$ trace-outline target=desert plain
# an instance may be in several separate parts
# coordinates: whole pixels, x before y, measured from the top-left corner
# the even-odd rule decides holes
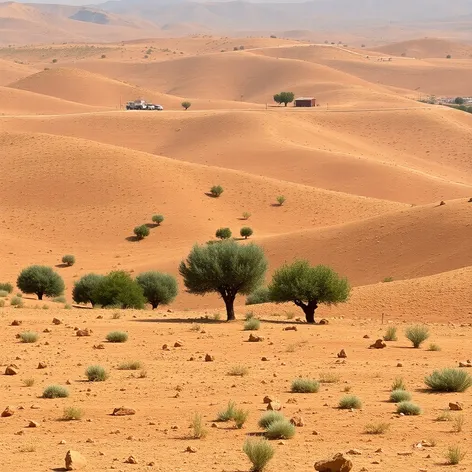
[[[265,396],[277,401],[287,419],[302,417],[294,438],[271,441],[276,452],[266,471],[312,471],[314,462],[343,452],[358,472],[472,470],[470,392],[430,394],[423,379],[437,369],[455,368],[472,357],[472,158],[472,114],[430,102],[432,97],[467,97],[472,77],[472,45],[439,38],[422,38],[372,48],[272,37],[231,37],[200,35],[111,42],[14,45],[0,48],[0,281],[15,284],[20,270],[34,263],[53,267],[66,282],[65,301],[23,294],[21,308],[10,305],[18,290],[0,299],[0,362],[2,371],[13,365],[17,375],[0,375],[0,411],[9,407],[13,415],[0,418],[1,471],[63,471],[66,450],[79,451],[87,460],[86,470],[198,472],[204,470],[243,472],[252,468],[242,449],[245,439],[262,433],[257,421],[266,410]],[[326,325],[307,325],[301,310],[292,304],[245,305],[245,297],[237,297],[236,322],[225,322],[224,303],[215,295],[200,297],[186,293],[177,268],[193,246],[214,239],[216,229],[229,226],[236,237],[243,225],[255,231],[248,241],[262,246],[269,262],[267,281],[278,266],[302,258],[313,264],[327,264],[351,282],[352,294],[346,303],[318,308],[315,318],[328,320]],[[88,272],[102,274],[121,269],[133,275],[153,269],[177,276],[180,293],[172,304],[155,310],[94,309],[72,302],[73,283]],[[400,416],[389,399],[392,383],[400,377],[423,412],[417,416]],[[316,98],[318,106],[307,109],[275,105],[272,96],[282,91]],[[242,429],[216,418],[231,400],[250,414]],[[418,349],[413,349],[403,331],[416,323],[428,326],[431,337]],[[156,212],[165,216],[164,222],[141,241],[133,240],[133,227],[149,223]],[[298,377],[322,380],[318,393],[292,393],[291,382]],[[140,98],[164,106],[162,111],[123,109],[126,102]],[[244,317],[259,318],[261,342],[249,342]],[[85,368],[97,364],[110,374],[105,382],[87,382]],[[397,327],[399,340],[386,342],[385,349],[368,349],[390,327]],[[44,399],[43,390],[52,383],[68,388],[68,398]],[[338,409],[339,400],[348,393],[361,398],[361,409]],[[190,426],[196,413],[201,416],[208,435],[195,440]],[[446,452],[455,445],[466,453],[458,465],[447,465]],[[107,333],[118,330],[129,333],[126,343],[108,343]],[[28,330],[40,334],[37,343],[22,343],[16,336]],[[63,421],[64,408],[82,409],[81,420]],[[366,434],[367,424],[388,424],[382,434]],[[225,192],[217,199],[206,195],[213,185],[221,185]],[[136,410],[133,416],[111,416],[119,406]],[[63,254],[74,254],[77,262],[70,268],[60,263]],[[131,360],[140,364],[136,371],[118,369]],[[12,3],[13,14],[21,17],[24,8]],[[449,403],[461,403],[463,411],[449,411]],[[282,206],[275,201],[280,194],[287,199]],[[245,375],[229,375],[238,366]],[[188,111],[181,108],[182,101],[191,101]],[[76,336],[84,328],[91,336]],[[344,348],[347,358],[337,357]]]

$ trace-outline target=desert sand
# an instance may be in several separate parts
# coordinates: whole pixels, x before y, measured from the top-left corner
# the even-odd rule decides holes
[[[293,439],[273,442],[276,453],[267,471],[311,471],[315,461],[350,451],[354,471],[445,471],[447,447],[457,445],[467,452],[470,438],[470,392],[431,395],[424,390],[424,377],[435,369],[452,366],[471,358],[472,272],[472,160],[472,114],[418,100],[431,95],[466,96],[472,72],[471,45],[437,38],[405,41],[370,49],[288,39],[205,36],[132,40],[131,28],[155,31],[141,21],[123,26],[119,16],[112,17],[111,42],[82,42],[98,25],[83,25],[74,32],[78,44],[25,44],[0,49],[0,243],[1,251],[0,282],[14,282],[22,268],[35,263],[53,267],[66,281],[66,303],[24,295],[21,309],[10,305],[15,293],[0,299],[0,355],[2,371],[14,363],[18,376],[0,375],[0,414],[8,405],[15,414],[0,420],[1,470],[63,471],[65,453],[72,448],[87,457],[87,470],[248,471],[251,467],[241,448],[246,437],[261,432],[256,423],[265,409],[264,395],[279,399],[285,416],[304,418]],[[216,228],[229,226],[235,235],[243,225],[255,230],[250,240],[262,246],[269,261],[268,281],[276,267],[298,258],[329,265],[349,280],[354,289],[348,303],[317,310],[330,324],[310,326],[302,321],[303,313],[293,304],[244,306],[244,297],[237,298],[237,322],[225,323],[223,302],[216,296],[196,297],[185,292],[177,267],[194,244],[213,240]],[[73,282],[89,272],[104,274],[112,270],[128,270],[133,276],[151,269],[177,275],[181,292],[173,304],[155,311],[93,309],[72,304]],[[34,22],[29,43],[34,43],[45,21],[32,6],[1,6],[11,17],[10,36]],[[420,416],[398,416],[389,398],[391,383],[400,376],[423,411]],[[282,90],[315,97],[319,106],[310,109],[276,106],[271,97]],[[230,399],[250,412],[243,430],[214,420]],[[291,394],[290,383],[298,376],[320,379],[331,373],[332,381],[313,394]],[[431,336],[421,349],[412,349],[403,329],[413,323],[427,323]],[[147,223],[156,212],[165,215],[165,222],[142,241],[131,241],[135,225]],[[248,343],[243,319],[248,312],[261,319],[261,343]],[[125,111],[124,103],[140,98],[163,105],[164,111]],[[89,383],[84,374],[87,365],[102,364],[111,374],[105,382]],[[397,327],[399,339],[381,350],[367,349],[391,326]],[[191,439],[190,421],[195,413],[201,413],[209,435],[204,439]],[[338,400],[349,391],[363,400],[362,410],[338,410]],[[43,389],[52,383],[68,387],[69,399],[41,399]],[[78,421],[60,421],[64,407],[81,407],[84,417]],[[463,402],[464,412],[452,412],[449,422],[436,421],[450,402]],[[122,345],[105,342],[108,331],[127,331],[130,340]],[[25,330],[40,333],[37,344],[22,344],[15,336]],[[389,430],[380,435],[367,435],[364,430],[369,423],[389,423]],[[249,367],[248,376],[234,378],[227,373],[237,364]],[[118,370],[119,363],[134,360],[143,363],[138,371]],[[133,417],[110,416],[116,406],[136,409]],[[219,183],[225,190],[220,199],[208,198],[207,191]],[[63,254],[74,254],[78,262],[70,268],[60,265]],[[472,455],[468,454],[454,470],[472,470]],[[76,328],[91,328],[91,337],[77,337]],[[461,432],[452,431],[460,418],[466,420]],[[287,197],[284,206],[275,205],[278,194]],[[187,111],[180,106],[185,99],[192,103]],[[27,428],[30,420],[40,423],[37,428]],[[214,362],[204,362],[206,353],[214,356]],[[345,348],[347,359],[336,357]],[[428,350],[431,342],[442,350]],[[125,463],[132,455],[138,464]]]

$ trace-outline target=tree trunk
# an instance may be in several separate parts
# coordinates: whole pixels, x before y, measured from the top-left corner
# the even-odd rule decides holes
[[[303,303],[303,302],[299,300],[295,300],[295,304],[301,308],[304,312],[306,317],[306,322],[310,324],[314,324],[315,322],[315,311],[318,307],[317,302],[316,300],[311,300],[307,303]]]
[[[42,300],[43,298],[43,292],[39,292],[37,293],[38,299],[38,300]]]
[[[153,302],[151,303],[152,309],[153,310],[157,309],[157,308],[159,304],[160,303]]]
[[[233,296],[223,296],[223,299],[225,303],[227,315],[227,321],[232,321],[236,319],[235,317],[234,308],[234,303],[235,297]]]

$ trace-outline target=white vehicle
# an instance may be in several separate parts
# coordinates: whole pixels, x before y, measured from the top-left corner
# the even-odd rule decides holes
[[[163,110],[163,106],[156,104],[148,103],[144,100],[137,100],[133,101],[127,102],[126,107],[127,110],[156,110],[160,111]]]

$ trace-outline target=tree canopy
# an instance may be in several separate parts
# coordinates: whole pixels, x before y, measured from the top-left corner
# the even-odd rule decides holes
[[[145,300],[141,286],[127,273],[123,271],[113,271],[101,279],[93,291],[92,296],[95,303],[104,307],[116,305],[124,309],[129,308],[143,309]]]
[[[171,275],[162,273],[155,271],[151,271],[142,273],[137,276],[136,281],[143,291],[144,296],[151,305],[152,309],[156,309],[160,304],[167,305],[174,300],[178,293],[178,288],[176,279]]]
[[[248,295],[263,283],[264,278],[267,268],[267,262],[262,248],[254,244],[241,245],[233,241],[223,241],[214,244],[201,246],[195,245],[185,261],[182,261],[179,267],[179,271],[184,280],[185,287],[189,293],[204,295],[208,293],[218,293],[223,298],[226,308],[228,321],[235,319],[234,308],[234,301],[237,294]]]
[[[270,300],[276,303],[292,302],[303,310],[305,314],[307,323],[315,323],[314,314],[319,304],[335,304],[347,301],[350,293],[350,286],[346,278],[339,278],[338,274],[329,267],[322,265],[318,265],[313,267],[305,260],[300,260],[290,264],[286,264],[275,271],[269,289],[269,294]]]
[[[72,295],[73,299],[76,303],[81,303],[85,304],[90,302],[93,307],[96,303],[94,296],[95,291],[97,287],[104,277],[103,275],[94,274],[93,272],[89,274],[85,275],[75,282],[73,289]]]
[[[295,97],[293,92],[281,92],[279,93],[274,95],[274,101],[279,104],[283,104],[286,106],[294,101]]]
[[[44,295],[51,297],[56,297],[62,295],[65,289],[65,285],[63,280],[60,275],[55,272],[52,268],[47,266],[33,265],[23,270],[17,278],[17,286],[23,293],[30,294],[36,294],[39,300],[42,300]]]

